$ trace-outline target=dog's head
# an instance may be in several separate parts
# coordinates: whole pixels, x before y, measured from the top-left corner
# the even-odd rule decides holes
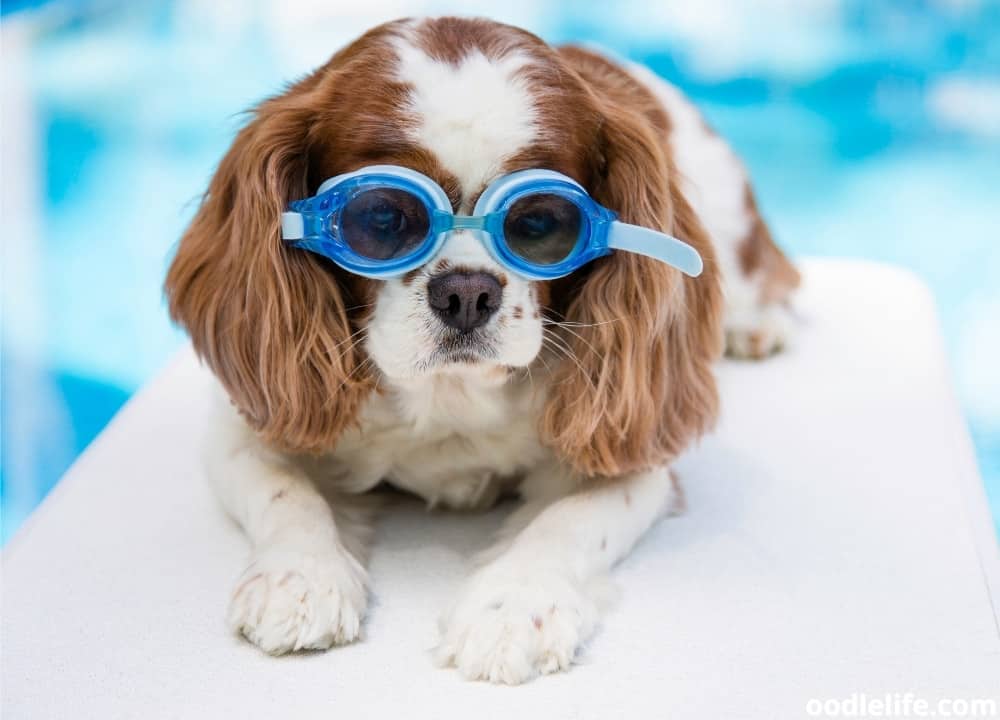
[[[166,285],[172,316],[188,329],[194,344],[248,420],[267,441],[292,451],[329,451],[370,393],[437,373],[465,373],[496,380],[539,361],[547,395],[538,428],[543,441],[585,475],[615,475],[666,461],[712,422],[717,399],[710,364],[720,351],[719,284],[711,247],[676,186],[666,141],[670,122],[650,94],[609,61],[580,49],[554,49],[526,31],[487,21],[449,19],[393,22],[370,31],[279,97],[264,102],[223,159],[169,271]],[[430,263],[400,278],[378,281],[352,275],[319,256],[282,245],[279,217],[289,201],[311,195],[326,178],[374,164],[395,164],[420,171],[443,187],[456,213],[468,213],[493,178],[523,168],[548,168],[570,176],[624,221],[673,233],[694,246],[705,260],[706,271],[697,280],[643,256],[619,252],[600,258],[571,275],[552,282],[528,281],[500,267],[472,233],[456,229]]]

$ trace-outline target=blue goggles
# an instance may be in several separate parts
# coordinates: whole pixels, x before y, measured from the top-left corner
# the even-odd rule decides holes
[[[670,265],[693,277],[700,274],[703,260],[693,247],[664,233],[617,221],[615,213],[597,204],[576,181],[558,172],[533,168],[498,177],[481,195],[471,216],[455,215],[445,191],[429,177],[408,168],[380,164],[331,178],[322,183],[315,196],[291,202],[282,219],[282,236],[287,245],[320,254],[352,273],[373,278],[400,276],[429,262],[441,249],[450,230],[475,230],[494,259],[505,268],[526,278],[542,280],[565,276],[592,260],[616,250],[642,254]]]

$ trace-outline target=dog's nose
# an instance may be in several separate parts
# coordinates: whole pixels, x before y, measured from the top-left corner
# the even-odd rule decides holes
[[[503,289],[499,281],[494,275],[484,272],[451,272],[431,279],[427,286],[428,302],[438,316],[446,325],[465,332],[484,325],[500,306]]]

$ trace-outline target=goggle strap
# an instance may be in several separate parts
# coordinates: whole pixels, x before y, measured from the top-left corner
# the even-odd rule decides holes
[[[668,264],[693,277],[700,275],[703,269],[703,262],[701,256],[694,247],[672,236],[643,227],[615,221],[610,226],[607,238],[608,248],[640,254]]]
[[[281,221],[282,238],[285,240],[296,240],[303,239],[305,234],[304,219],[301,213],[288,211],[290,212],[282,212]]]

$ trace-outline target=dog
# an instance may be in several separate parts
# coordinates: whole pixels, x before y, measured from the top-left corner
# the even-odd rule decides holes
[[[188,331],[196,351],[218,380],[218,400],[206,446],[207,473],[218,496],[252,541],[251,562],[234,587],[227,616],[232,628],[268,654],[328,648],[358,640],[370,587],[365,568],[371,526],[351,510],[351,498],[387,483],[442,507],[477,510],[513,493],[524,501],[441,619],[436,659],[468,678],[513,684],[567,668],[600,621],[600,589],[613,566],[679,498],[670,462],[713,425],[719,406],[713,366],[725,350],[738,357],[764,358],[792,337],[790,301],[801,277],[774,242],[758,211],[745,168],[680,91],[644,68],[578,46],[553,47],[525,30],[481,19],[402,19],[374,28],[334,55],[325,65],[259,106],[222,160],[169,268],[165,286],[171,317]],[[456,226],[441,235],[433,258],[401,275],[371,278],[282,240],[288,204],[316,194],[323,181],[374,166],[403,168],[428,179],[451,212],[467,217],[494,180],[522,170],[550,170],[624,222],[673,236],[700,256],[704,269],[696,278],[643,254],[612,250],[557,278],[524,277],[498,261],[476,229]],[[365,232],[396,232],[413,225],[412,210],[361,209]],[[548,233],[552,214],[522,217],[528,232]]]

